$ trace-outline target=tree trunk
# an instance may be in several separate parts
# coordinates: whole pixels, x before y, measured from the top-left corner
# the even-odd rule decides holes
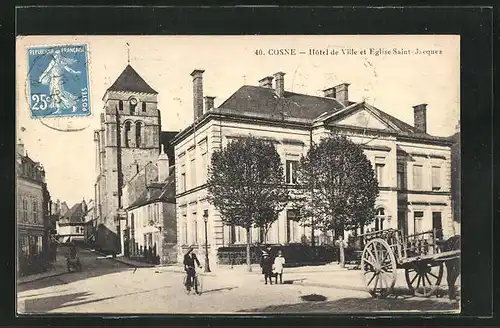
[[[345,266],[345,261],[344,248],[344,244],[343,237],[341,234],[338,239],[339,246],[339,250],[340,264],[343,269]]]
[[[251,239],[250,232],[250,228],[247,227],[246,229],[247,235],[247,245],[246,249],[247,265],[247,271],[250,272],[252,271],[251,264],[250,247]]]
[[[338,238],[339,248],[339,261],[342,268],[346,267],[345,266],[344,246],[343,240],[344,234],[344,228],[343,224],[339,223],[335,228],[335,234]]]

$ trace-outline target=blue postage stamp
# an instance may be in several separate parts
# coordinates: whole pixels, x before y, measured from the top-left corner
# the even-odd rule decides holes
[[[28,52],[28,88],[29,104],[32,118],[88,116],[91,112],[88,61],[88,52],[87,45],[59,45],[57,46],[29,47]]]

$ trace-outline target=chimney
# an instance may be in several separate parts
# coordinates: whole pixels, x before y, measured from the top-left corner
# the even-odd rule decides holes
[[[335,87],[331,87],[329,88],[324,90],[323,89],[324,97],[329,98],[336,98],[336,92]]]
[[[343,83],[334,87],[335,91],[335,98],[345,106],[349,106],[348,88],[349,84],[347,83]]]
[[[203,114],[203,76],[204,70],[200,70],[196,69],[190,74],[193,78],[193,88],[194,120],[195,120]]]
[[[18,153],[23,156],[25,155],[25,150],[24,145],[21,139],[19,138],[17,143],[16,145],[16,149],[17,153]]]
[[[204,113],[208,112],[208,111],[213,109],[214,107],[214,99],[217,97],[210,96],[206,96],[204,97],[205,101],[205,106]]]
[[[157,161],[158,173],[158,182],[163,182],[168,178],[169,174],[169,160],[167,155],[164,149],[164,145],[162,143],[161,145],[161,152],[159,156]]]
[[[418,104],[420,105],[413,106],[414,112],[414,127],[420,132],[426,133],[426,108],[427,104]]]
[[[283,97],[284,93],[284,77],[285,73],[281,72],[279,72],[274,74],[275,82],[275,90],[276,94],[280,97]]]
[[[272,76],[269,76],[265,77],[259,81],[259,86],[262,87],[268,88],[272,88],[272,84],[274,77]]]

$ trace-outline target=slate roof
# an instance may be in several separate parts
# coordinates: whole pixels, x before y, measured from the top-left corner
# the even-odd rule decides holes
[[[137,72],[129,64],[127,66],[117,79],[108,89],[110,91],[128,91],[146,93],[155,94],[159,94],[155,90],[151,88]]]
[[[143,206],[152,203],[161,201],[162,202],[175,203],[175,183],[174,168],[172,165],[170,168],[170,175],[164,183],[151,183],[143,193],[139,196],[137,200],[132,203],[127,209],[131,209]]]
[[[339,110],[345,107],[340,102],[333,98],[328,98],[301,94],[285,91],[283,98],[278,97],[272,88],[244,85],[219,106],[219,108],[228,109],[242,113],[248,112],[266,114],[276,118],[284,118],[289,117],[313,120],[325,112],[333,110]]]
[[[83,223],[83,217],[87,214],[83,212],[82,207],[82,203],[77,203],[66,212],[62,217],[63,221],[65,221],[69,220],[69,223]]]
[[[250,116],[254,113],[263,114],[271,118],[278,119],[292,118],[306,120],[311,122],[316,121],[326,120],[333,115],[348,107],[356,108],[360,105],[366,106],[383,120],[395,126],[399,129],[398,134],[402,136],[417,137],[427,139],[447,141],[447,138],[433,136],[427,133],[420,132],[413,126],[400,120],[393,116],[379,109],[364,102],[357,103],[350,101],[347,107],[335,99],[295,93],[286,91],[284,93],[284,97],[280,99],[272,88],[244,85],[218,107],[236,113]]]

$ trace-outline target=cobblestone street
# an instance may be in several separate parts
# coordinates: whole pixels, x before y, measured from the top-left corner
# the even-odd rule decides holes
[[[284,275],[284,284],[265,285],[257,265],[251,273],[246,272],[245,267],[226,268],[214,267],[213,273],[203,274],[203,295],[186,295],[182,284],[183,278],[182,268],[177,266],[167,267],[134,268],[109,258],[104,258],[86,250],[80,252],[84,271],[76,273],[68,273],[23,284],[18,286],[18,313],[130,313],[139,314],[185,313],[284,312],[328,312],[333,313],[387,311],[430,311],[457,310],[457,304],[452,304],[445,298],[421,298],[405,295],[402,276],[395,291],[401,290],[399,296],[381,300],[372,298],[363,288],[359,271],[342,269],[335,265],[313,267],[289,268]]]

